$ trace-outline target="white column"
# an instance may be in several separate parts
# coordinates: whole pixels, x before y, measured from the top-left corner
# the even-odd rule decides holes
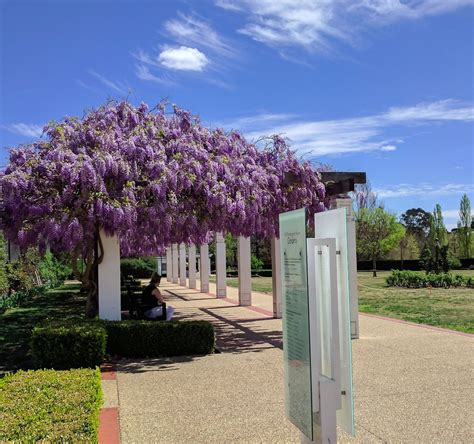
[[[182,286],[186,286],[186,247],[184,243],[179,244],[179,284]]]
[[[196,249],[195,245],[191,244],[189,247],[188,252],[188,259],[189,281],[189,288],[194,289],[196,288]]]
[[[218,298],[222,298],[226,297],[226,254],[225,239],[222,232],[218,232],[220,233],[216,233],[216,295]]]
[[[179,281],[178,276],[178,244],[172,244],[172,283],[177,285]]]
[[[271,240],[271,249],[272,271],[272,283],[273,305],[273,318],[282,318],[282,300],[281,279],[280,256],[280,240],[274,236]]]
[[[355,220],[352,205],[352,200],[349,198],[335,198],[331,200],[331,209],[344,208],[345,206],[347,213],[347,225],[348,249],[349,284],[351,329],[351,335],[352,339],[359,339],[358,297],[357,276],[356,236]]]
[[[19,245],[13,242],[9,241],[8,244],[8,257],[9,261],[15,261],[19,259],[20,255],[20,250]]]
[[[209,248],[208,244],[204,244],[200,246],[200,292],[203,293],[209,293],[209,277],[210,273],[209,258]]]
[[[167,281],[170,282],[172,281],[172,258],[171,249],[169,246],[166,251],[166,273]]]
[[[103,250],[103,259],[98,268],[98,294],[99,318],[109,320],[121,320],[121,297],[120,274],[120,248],[118,236],[107,237],[102,229],[100,233]]]
[[[248,306],[252,305],[251,282],[251,248],[250,237],[239,236],[237,244],[238,273],[239,304],[243,306]]]

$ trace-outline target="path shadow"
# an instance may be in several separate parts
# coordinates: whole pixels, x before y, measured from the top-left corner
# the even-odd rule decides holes
[[[208,355],[192,355],[190,356],[162,357],[152,358],[125,358],[115,361],[117,367],[117,371],[121,373],[134,374],[154,372],[166,372],[179,370],[182,364],[189,363],[197,359],[207,356]]]
[[[209,309],[201,307],[201,311],[214,319],[213,323],[215,328],[217,341],[217,347],[223,352],[237,353],[250,352],[260,352],[268,349],[275,348],[283,349],[282,332],[278,330],[267,330],[258,332],[241,324],[240,322],[231,320],[213,312],[214,308]],[[251,320],[246,320],[246,322],[251,322]]]

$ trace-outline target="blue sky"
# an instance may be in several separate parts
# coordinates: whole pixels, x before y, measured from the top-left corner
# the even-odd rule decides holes
[[[364,171],[387,208],[399,213],[418,206],[430,211],[437,202],[442,205],[447,226],[455,226],[461,195],[466,192],[474,205],[473,54],[474,0],[304,0],[94,1],[0,0],[1,75],[0,82],[0,165],[6,165],[9,147],[35,139],[47,121],[69,115],[82,115],[84,110],[100,105],[109,98],[128,98],[133,102],[145,101],[153,106],[164,98],[201,116],[208,125],[239,129],[250,138],[273,133],[285,134],[302,157],[331,165],[336,170]]]

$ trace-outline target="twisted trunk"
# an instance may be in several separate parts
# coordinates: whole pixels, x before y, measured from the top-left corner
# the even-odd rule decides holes
[[[84,253],[84,257],[82,257],[79,247],[73,251],[71,263],[75,277],[81,282],[82,286],[81,290],[87,293],[87,298],[85,310],[86,317],[93,318],[98,315],[98,265],[102,262],[103,256],[103,248],[99,232],[97,231],[93,240],[88,242]],[[80,258],[84,261],[85,267],[82,271],[79,270],[78,265],[78,259]]]

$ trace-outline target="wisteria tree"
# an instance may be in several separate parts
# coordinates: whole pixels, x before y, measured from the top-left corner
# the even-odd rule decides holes
[[[60,122],[52,122],[45,127],[45,140],[11,150],[9,164],[0,178],[6,212],[1,224],[7,238],[19,244],[22,249],[34,244],[44,251],[48,245],[55,250],[70,252],[73,271],[88,293],[86,312],[89,317],[97,314],[97,297],[96,268],[103,256],[100,233],[120,236],[122,255],[160,254],[170,244],[180,242],[202,244],[217,230],[237,235],[275,235],[278,231],[278,213],[306,206],[313,212],[325,209],[325,190],[318,173],[309,163],[300,163],[281,137],[271,137],[265,148],[257,148],[238,133],[204,127],[196,116],[175,107],[170,113],[163,104],[150,111],[144,103],[136,107],[126,102],[110,102],[96,110],[90,111],[82,118],[66,118]],[[284,179],[289,174],[298,179],[290,184]]]

